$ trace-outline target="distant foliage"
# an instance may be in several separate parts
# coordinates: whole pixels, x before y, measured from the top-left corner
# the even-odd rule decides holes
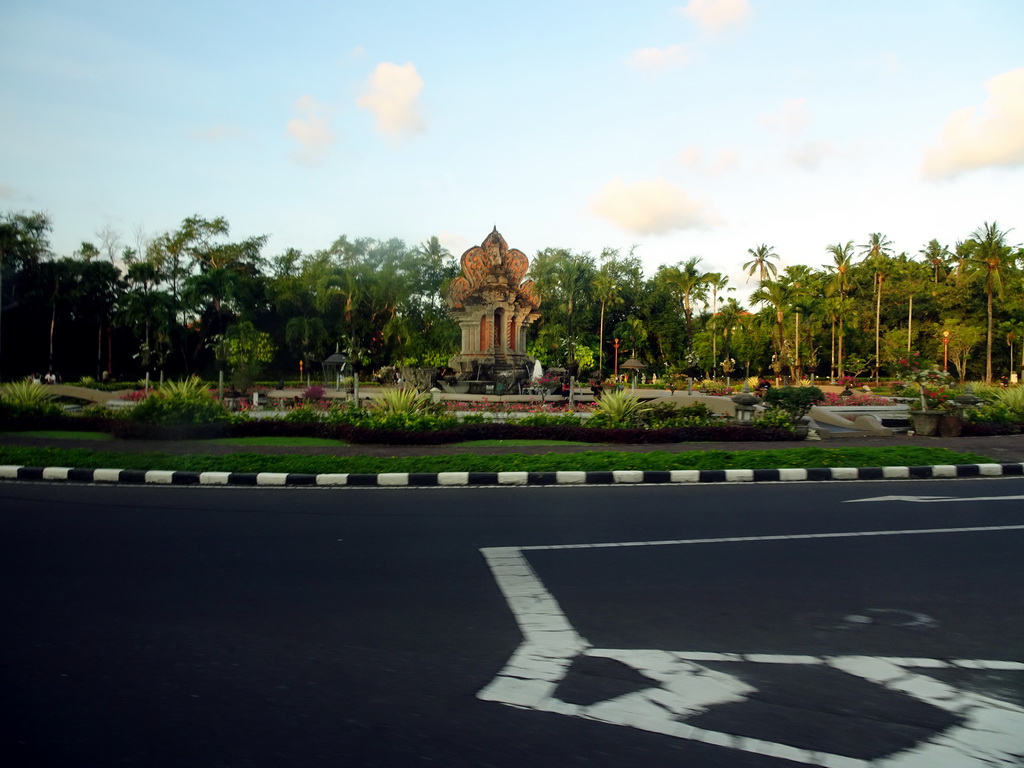
[[[53,393],[44,385],[28,381],[20,381],[7,384],[0,388],[0,416],[9,417],[20,417],[54,415],[62,412],[60,406],[53,402],[54,398]]]
[[[228,422],[233,418],[211,394],[205,382],[194,376],[182,381],[169,381],[161,385],[132,409],[129,417],[132,421],[151,424],[177,425],[194,424],[210,424]]]

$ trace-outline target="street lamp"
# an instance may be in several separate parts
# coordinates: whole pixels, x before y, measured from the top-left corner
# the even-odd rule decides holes
[[[950,339],[950,332],[947,330],[943,331],[943,336],[944,366],[944,373],[948,373],[948,347]]]
[[[618,370],[618,352],[620,344],[620,340],[617,338],[615,338],[613,343],[614,351],[614,376],[617,380]]]

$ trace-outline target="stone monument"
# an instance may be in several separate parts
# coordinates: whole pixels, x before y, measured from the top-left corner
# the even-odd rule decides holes
[[[533,281],[523,281],[529,266],[527,255],[516,249],[509,249],[505,240],[495,227],[480,246],[469,248],[461,257],[462,274],[451,283],[447,297],[450,315],[458,322],[461,329],[461,350],[449,361],[458,381],[504,382],[506,388],[532,375],[534,360],[526,354],[527,327],[540,317],[540,299],[535,291]]]

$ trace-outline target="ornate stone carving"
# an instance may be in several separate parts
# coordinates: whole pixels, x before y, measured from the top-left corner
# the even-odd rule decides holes
[[[510,248],[495,227],[481,245],[470,248],[461,257],[462,274],[451,283],[447,296],[450,314],[462,327],[461,351],[449,362],[460,380],[475,378],[493,380],[503,371],[523,372],[534,361],[525,354],[526,327],[540,317],[540,300],[532,281],[523,281],[529,267],[529,260],[523,252]]]

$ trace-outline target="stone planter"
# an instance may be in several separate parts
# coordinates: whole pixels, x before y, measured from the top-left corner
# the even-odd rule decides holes
[[[959,415],[952,413],[944,413],[939,424],[939,435],[943,437],[959,437],[962,433],[964,421]]]
[[[925,436],[937,436],[939,433],[940,422],[945,414],[941,411],[932,411],[912,410],[910,413],[910,418],[916,435]]]

